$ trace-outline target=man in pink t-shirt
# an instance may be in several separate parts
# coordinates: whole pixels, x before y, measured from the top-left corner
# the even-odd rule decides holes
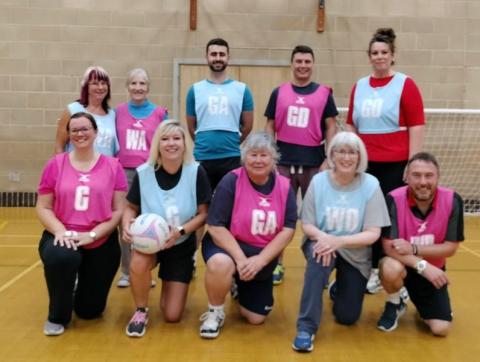
[[[383,249],[386,256],[381,259],[379,266],[381,283],[388,295],[383,314],[377,324],[378,329],[387,332],[393,331],[397,327],[399,318],[406,312],[406,304],[400,296],[400,289],[405,286],[413,303],[417,309],[420,316],[435,336],[446,336],[451,326],[452,312],[447,287],[449,280],[446,274],[445,259],[455,254],[460,242],[464,240],[463,227],[463,202],[460,196],[452,190],[438,186],[439,174],[438,164],[434,156],[428,153],[420,152],[411,157],[407,164],[406,173],[406,185],[389,193],[386,199],[391,219],[391,226],[383,230]]]

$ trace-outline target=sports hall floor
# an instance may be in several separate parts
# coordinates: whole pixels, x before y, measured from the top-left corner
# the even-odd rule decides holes
[[[160,287],[152,289],[150,301],[150,321],[145,337],[133,340],[125,335],[124,328],[134,309],[129,289],[112,288],[107,309],[102,319],[88,322],[74,318],[72,325],[62,337],[45,337],[42,328],[47,312],[47,292],[37,251],[37,244],[41,230],[32,208],[0,208],[0,361],[178,361],[272,361],[276,362],[289,361],[480,361],[480,217],[466,217],[466,240],[448,264],[448,273],[451,282],[450,291],[454,312],[454,325],[448,338],[433,338],[417,319],[414,309],[410,303],[408,313],[401,319],[398,330],[388,334],[379,331],[374,327],[383,307],[383,295],[366,295],[362,317],[354,327],[345,327],[335,324],[330,312],[331,303],[326,301],[322,325],[317,335],[314,352],[307,354],[298,354],[290,348],[295,332],[295,322],[303,280],[303,260],[298,247],[300,236],[299,231],[286,253],[286,281],[275,289],[275,307],[264,326],[249,326],[240,319],[234,303],[227,302],[227,321],[217,340],[202,340],[198,334],[198,316],[205,311],[207,301],[203,286],[204,267],[200,261],[196,279],[192,283],[183,321],[175,325],[162,322],[158,306]]]

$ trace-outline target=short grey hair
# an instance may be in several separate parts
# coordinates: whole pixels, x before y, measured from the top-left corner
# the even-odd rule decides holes
[[[359,173],[365,172],[367,170],[368,162],[368,158],[366,148],[362,140],[353,132],[344,131],[336,134],[332,139],[328,146],[327,155],[327,160],[329,165],[331,169],[334,169],[333,155],[334,151],[342,146],[346,146],[351,148],[358,152],[359,156],[356,172]]]
[[[137,77],[141,78],[145,81],[147,85],[147,89],[149,90],[150,86],[150,79],[147,71],[143,68],[138,67],[140,68],[135,68],[129,71],[127,75],[126,84],[127,89],[129,85],[135,77]]]
[[[273,138],[271,135],[265,132],[253,132],[247,137],[240,147],[241,155],[241,159],[242,163],[244,163],[247,153],[253,150],[265,150],[270,153],[276,166],[280,156]]]

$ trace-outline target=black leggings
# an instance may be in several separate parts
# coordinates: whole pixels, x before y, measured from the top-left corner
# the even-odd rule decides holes
[[[379,181],[382,192],[385,196],[391,191],[399,187],[404,186],[403,176],[407,161],[393,162],[372,162],[374,161],[368,163],[368,167],[367,172],[376,177]],[[381,241],[379,238],[372,246],[372,268],[378,268],[378,264],[383,254]]]
[[[91,319],[100,317],[105,308],[109,291],[120,262],[120,249],[116,229],[109,237],[107,241],[98,247],[93,249],[80,248],[76,250],[53,245],[54,235],[47,231],[43,232],[39,247],[39,253],[44,266],[44,273],[49,295],[49,308],[48,321],[64,325],[70,322],[73,310],[81,319]],[[76,291],[74,292],[75,281],[78,275],[78,283]]]

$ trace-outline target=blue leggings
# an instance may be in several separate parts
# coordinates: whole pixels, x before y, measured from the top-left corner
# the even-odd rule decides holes
[[[307,263],[304,278],[304,285],[301,298],[299,315],[297,321],[297,331],[304,331],[314,335],[319,328],[323,306],[323,294],[324,288],[328,281],[329,276],[333,269],[336,268],[336,293],[333,305],[333,313],[337,322],[346,325],[350,325],[356,322],[360,318],[367,280],[357,269],[350,264],[337,253],[337,257],[326,268],[316,261],[312,256],[312,241],[307,240],[302,247]]]
[[[49,308],[48,321],[65,325],[71,320],[73,310],[81,319],[91,319],[100,317],[105,308],[109,291],[120,262],[120,249],[116,229],[109,237],[107,241],[98,247],[93,249],[80,248],[76,250],[53,245],[54,235],[47,231],[44,232],[40,241],[39,250],[40,256],[44,266],[44,273],[49,295]],[[75,281],[78,275],[78,283],[76,291],[74,292]]]

